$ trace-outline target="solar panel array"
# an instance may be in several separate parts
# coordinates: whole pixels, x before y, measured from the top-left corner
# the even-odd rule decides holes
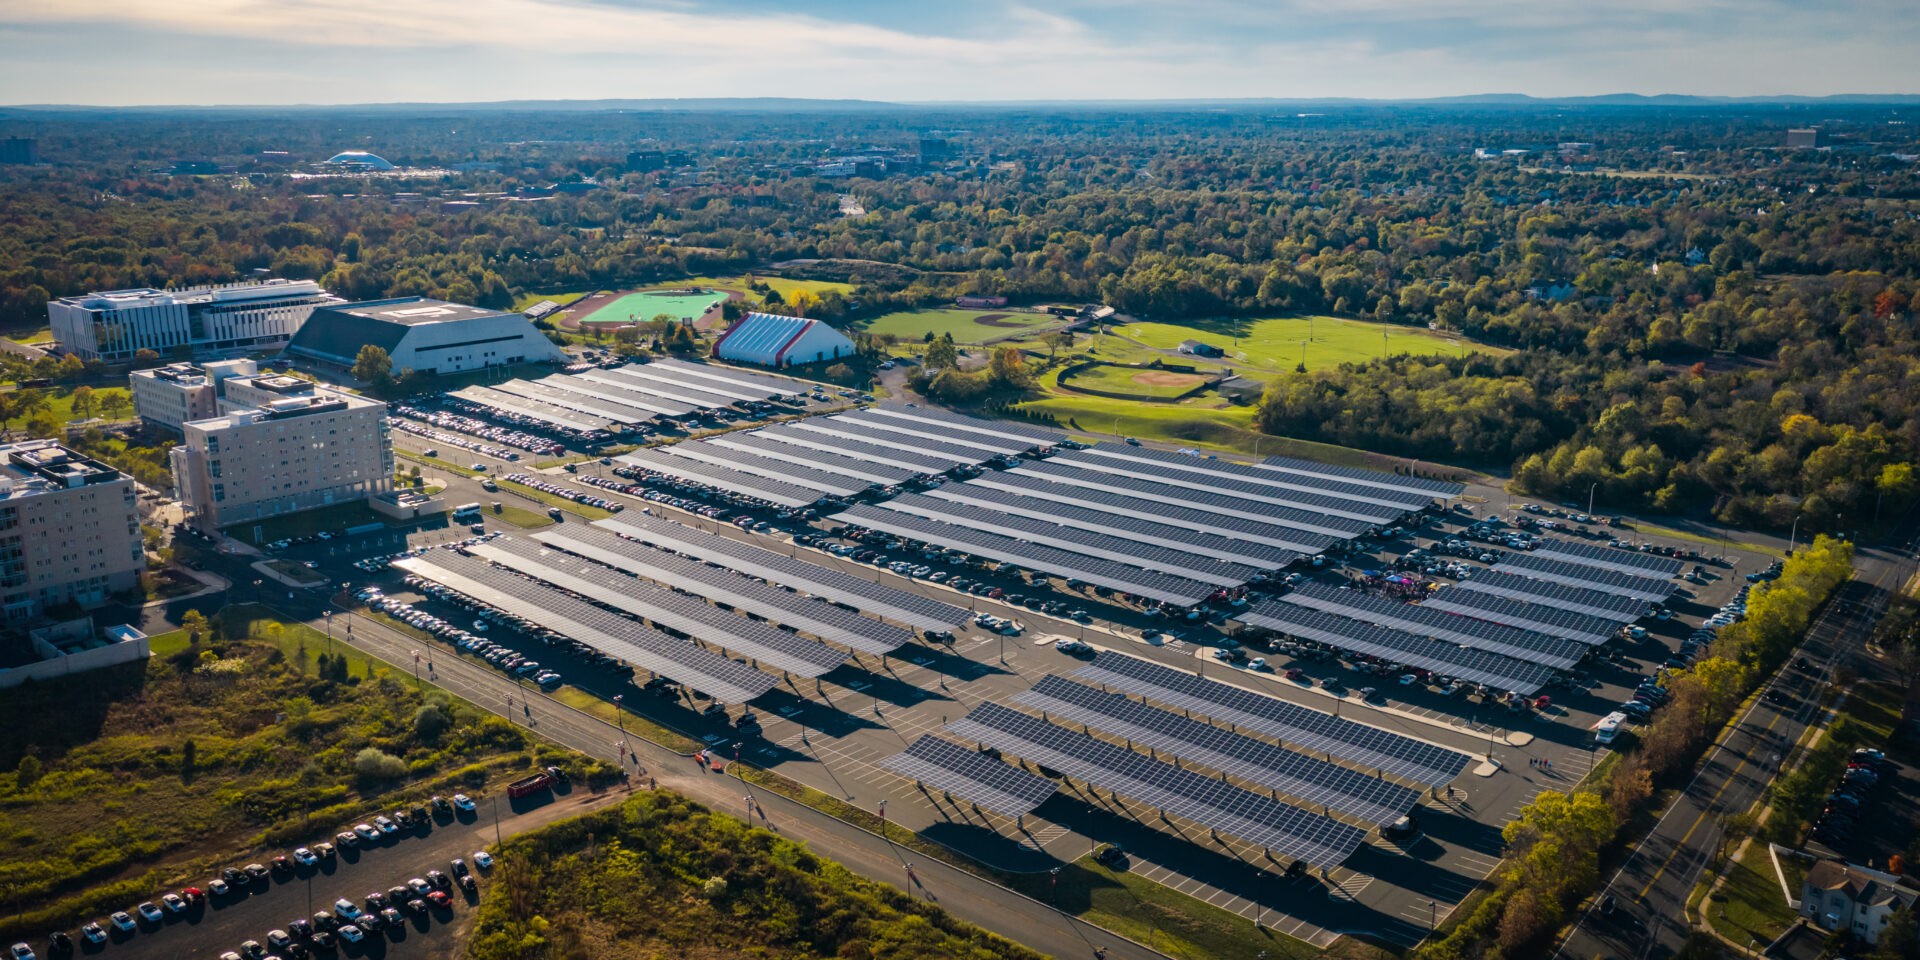
[[[1072,464],[1059,462],[1057,457],[1053,460],[1029,462],[1012,469],[1010,473],[1044,478],[1056,483],[1105,492],[1121,492],[1167,505],[1262,522],[1282,522],[1276,517],[1289,516],[1282,510],[1313,519],[1296,523],[1287,519],[1288,525],[1327,534],[1351,536],[1384,523],[1377,518],[1332,512],[1329,507],[1339,507],[1344,502],[1316,503],[1331,499],[1297,495],[1283,502],[1275,499],[1259,500],[1184,487],[1118,473],[1106,473],[1079,468]]]
[[[1054,447],[1065,441],[1066,433],[1002,420],[988,420],[956,413],[939,407],[882,405],[868,409],[868,413],[881,417],[929,425],[950,431],[954,430],[991,437],[1026,442],[1032,447]]]
[[[395,561],[396,568],[430,579],[481,604],[535,622],[640,668],[727,702],[747,703],[776,687],[778,679],[752,667],[596,607],[477,560],[447,551],[434,551],[424,556]]]
[[[1296,752],[1056,676],[1047,676],[1029,690],[1016,695],[1013,701],[1057,718],[1094,728],[1187,761],[1200,763],[1240,779],[1287,794],[1295,800],[1360,819],[1373,825],[1392,823],[1419,802],[1420,792],[1391,781]]]
[[[766,458],[852,478],[871,486],[902,484],[922,475],[921,471],[898,468],[882,463],[776,441],[762,437],[758,431],[746,431],[714,436],[707,441],[715,445],[739,450]]]
[[[1015,515],[956,501],[919,494],[905,494],[883,504],[882,509],[904,513],[1120,563],[1156,569],[1177,576],[1223,586],[1239,586],[1261,575],[1266,569],[1205,556],[1149,538],[1132,539],[1025,516]]]
[[[647,374],[658,381],[680,387],[689,388],[736,403],[745,403],[769,400],[773,394],[764,388],[701,376],[665,364],[650,362],[643,367]]]
[[[1263,469],[1300,475],[1326,477],[1351,483],[1393,489],[1440,498],[1457,498],[1465,492],[1465,485],[1460,483],[1409,476],[1362,468],[1337,466],[1296,458],[1272,455],[1254,466]]]
[[[928,497],[971,505],[1005,514],[1053,522],[1108,535],[1162,544],[1191,554],[1274,570],[1300,558],[1302,552],[1257,542],[1224,537],[1211,532],[1120,514],[1103,512],[1055,500],[1015,495],[1000,489],[969,483],[950,484],[928,491]],[[1139,504],[1140,513],[1151,512],[1153,505]]]
[[[1322,712],[1140,658],[1103,650],[1072,676],[1207,716],[1275,738],[1285,746],[1321,754],[1423,786],[1441,786],[1451,781],[1467,767],[1470,757],[1458,751]]]
[[[473,555],[550,584],[604,606],[641,617],[661,628],[669,629],[718,646],[763,665],[809,679],[824,675],[848,661],[847,654],[755,619],[715,607],[700,597],[686,595],[526,540],[510,539],[471,547]]]
[[[1607,619],[1619,624],[1630,623],[1645,616],[1650,606],[1646,600],[1575,586],[1535,579],[1521,572],[1505,572],[1495,569],[1478,572],[1470,578],[1455,585],[1454,590],[1484,593],[1535,604],[1548,604],[1561,609]]]
[[[1397,629],[1377,626],[1316,610],[1284,603],[1266,602],[1236,616],[1245,623],[1348,651],[1523,695],[1533,695],[1553,677],[1553,668],[1537,663],[1479,650],[1467,649]]]
[[[917,475],[938,475],[959,466],[963,462],[889,447],[828,433],[805,429],[797,421],[768,427],[754,433],[761,439],[842,456],[864,462],[888,466]]]
[[[680,383],[671,378],[654,373],[644,364],[631,364],[624,366],[606,369],[607,373],[634,387],[654,395],[710,410],[730,407],[734,401],[730,398],[701,388]]]
[[[576,393],[617,403],[652,414],[655,418],[681,419],[700,410],[692,405],[666,399],[626,385],[624,381],[596,370],[587,370],[577,374],[557,374],[544,378],[542,382]]]
[[[1130,447],[1101,443],[1083,451],[1093,457],[1125,462],[1134,467],[1152,466],[1155,473],[1171,477],[1179,474],[1229,491],[1239,489],[1281,489],[1334,497],[1365,504],[1404,511],[1420,510],[1432,504],[1434,497],[1430,494],[1406,492],[1356,484],[1319,476],[1304,476],[1265,470],[1236,462],[1144,447]]]
[[[868,505],[858,505],[827,518],[835,522],[871,529],[1035,571],[1078,580],[1161,602],[1185,606],[1196,605],[1218,590],[1214,585],[1076,553]]]
[[[924,630],[948,629],[971,621],[969,610],[903,590],[851,576],[841,571],[781,554],[744,542],[662,519],[626,512],[618,518],[596,522],[594,526],[704,560],[876,614]]]
[[[1231,834],[1282,856],[1324,866],[1336,866],[1357,850],[1367,835],[1364,830],[1198,773],[1157,761],[1114,744],[1074,732],[996,704],[984,703],[947,728],[951,731],[1089,783],[1103,786],[1203,826]]]
[[[661,357],[652,361],[655,366],[713,379],[737,386],[750,386],[766,391],[768,397],[795,396],[806,394],[812,388],[811,384],[721,365],[706,363],[698,363],[673,357]]]
[[[629,465],[660,475],[724,490],[786,507],[803,507],[813,505],[826,498],[826,494],[818,490],[767,478],[690,458],[661,453],[659,448],[635,450],[618,458]]]
[[[1670,579],[1679,576],[1685,565],[1672,558],[1634,551],[1583,543],[1556,538],[1543,538],[1536,543],[1533,553],[1564,561],[1632,575]]]
[[[908,435],[881,428],[849,414],[810,418],[791,422],[795,428],[855,440],[905,452],[938,457],[951,461],[952,465],[981,465],[1000,456],[1003,452],[979,447],[948,443],[926,435]]]
[[[696,592],[710,600],[800,630],[860,652],[885,655],[913,639],[910,630],[861,615],[831,603],[797,593],[730,570],[716,568],[701,561],[619,537],[611,531],[571,524],[562,529],[537,532],[533,538],[544,545],[668,585]]]
[[[612,431],[613,423],[601,417],[592,417],[545,403],[505,393],[482,386],[474,385],[452,391],[449,395],[469,402],[510,412],[568,430],[591,433]]]
[[[879,765],[893,772],[947,793],[957,795],[986,810],[1015,818],[1026,815],[1050,798],[1059,789],[1056,782],[928,733],[917,739],[907,750],[884,761]]]
[[[812,489],[829,496],[850,497],[872,489],[873,483],[817,469],[800,466],[752,453],[718,445],[706,440],[687,440],[651,449],[674,457],[699,461],[721,469],[737,471],[767,481]],[[753,489],[741,491],[754,496]]]
[[[630,425],[648,422],[656,418],[652,412],[532,381],[512,379],[493,386],[496,390],[591,417],[605,418],[615,424]]]
[[[1229,496],[1264,503],[1283,505],[1382,524],[1398,520],[1413,508],[1382,505],[1345,497],[1285,488],[1275,485],[1207,475],[1143,459],[1114,456],[1104,451],[1091,449],[1066,452],[1055,456],[1049,462],[1096,472],[1140,479],[1198,492]]]
[[[1282,602],[1308,607],[1373,624],[1403,630],[1472,649],[1480,649],[1565,670],[1576,666],[1589,650],[1588,646],[1566,638],[1541,634],[1464,617],[1420,605],[1414,605],[1308,582],[1279,597]]]
[[[1606,642],[1614,636],[1621,624],[1617,621],[1556,607],[1546,603],[1531,603],[1492,594],[1447,587],[1433,593],[1420,604],[1425,607],[1568,639],[1582,644],[1595,645]]]
[[[1529,554],[1509,553],[1491,568],[1497,571],[1517,573],[1529,577],[1652,602],[1663,602],[1678,589],[1669,581],[1646,576],[1625,574]]]
[[[968,486],[990,488],[1011,494],[1073,504],[1101,512],[1182,525],[1218,535],[1312,554],[1364,532],[1371,526],[1363,521],[1325,517],[1288,508],[1235,501],[1243,509],[1238,513],[1218,512],[1189,506],[1152,493],[1157,486],[1137,481],[1108,485],[1105,481],[1125,478],[1091,477],[1070,468],[1061,468],[1083,482],[1069,484],[1044,468],[1051,465],[1036,461],[1012,470],[986,473],[970,481]]]

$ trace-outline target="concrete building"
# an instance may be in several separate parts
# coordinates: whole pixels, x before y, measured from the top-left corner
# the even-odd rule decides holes
[[[715,342],[712,353],[719,359],[778,368],[851,356],[855,348],[851,340],[824,322],[811,319],[753,312],[740,319]]]
[[[1827,146],[1825,131],[1820,128],[1794,128],[1788,130],[1786,136],[1786,146],[1791,149],[1813,149]]]
[[[190,421],[211,418],[219,413],[218,403],[224,380],[239,376],[251,376],[259,372],[256,362],[245,358],[204,364],[180,363],[134,372],[129,375],[129,387],[135,413],[145,422],[179,431]]]
[[[0,608],[7,620],[25,620],[66,602],[92,607],[107,601],[112,594],[135,587],[145,562],[133,480],[113,468],[80,455],[52,441],[40,440],[0,446]]]
[[[206,530],[392,493],[394,462],[385,404],[332,390],[289,375],[267,375],[224,379],[219,416],[185,423],[182,442],[169,453],[176,488],[192,522]]]
[[[182,348],[194,356],[279,349],[287,344],[317,306],[339,302],[313,281],[272,280],[176,290],[146,288],[98,292],[51,301],[48,306],[51,329],[61,351],[75,353],[84,359],[117,362],[131,360],[140,349],[150,349],[163,355]]]
[[[520,314],[417,297],[335,304],[317,310],[287,348],[291,354],[344,368],[352,366],[362,346],[373,344],[388,352],[395,375],[407,369],[428,373],[453,373],[528,362],[565,362],[565,354]]]
[[[8,668],[0,668],[0,689],[10,688],[32,680],[46,680],[147,659],[151,654],[147,635],[131,625],[125,624],[96,628],[91,616],[57,623],[30,630],[28,634],[32,650],[40,658],[32,662]]]
[[[1849,932],[1855,939],[1874,944],[1896,911],[1912,910],[1919,892],[1903,885],[1901,877],[1836,860],[1820,860],[1807,870],[1801,894],[1800,912],[1808,921],[1825,930]]]

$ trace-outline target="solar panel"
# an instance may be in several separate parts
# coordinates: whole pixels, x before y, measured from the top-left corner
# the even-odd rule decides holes
[[[984,464],[1000,454],[990,450],[942,443],[924,436],[908,436],[877,428],[839,416],[824,416],[795,421],[791,425],[798,429],[849,439],[923,456],[938,457],[949,461],[952,466]]]
[[[1332,518],[1270,505],[1241,504],[1259,509],[1243,516],[1199,509],[1147,493],[1154,485],[1128,480],[1137,486],[1099,488],[1068,483],[1028,468],[1042,465],[1028,464],[1014,470],[989,472],[968,481],[968,487],[993,489],[1013,495],[1071,504],[1091,510],[1152,521],[1177,524],[1216,535],[1311,554],[1365,532],[1371,525],[1362,521]]]
[[[1397,505],[1384,505],[1365,500],[1223,477],[1167,464],[1118,456],[1095,448],[1056,455],[1050,462],[1096,472],[1137,478],[1186,489],[1305,509],[1315,509],[1327,514],[1384,523],[1398,520],[1414,508]]]
[[[1322,477],[1310,477],[1264,470],[1238,462],[1142,447],[1128,447],[1100,443],[1083,452],[1093,457],[1102,457],[1144,468],[1150,465],[1156,473],[1166,469],[1220,485],[1229,492],[1247,484],[1309,493],[1402,510],[1420,510],[1432,504],[1434,497],[1430,494],[1405,492],[1349,483]]]
[[[1337,758],[1365,770],[1372,770],[1425,786],[1441,786],[1451,781],[1465,769],[1471,757],[1462,752],[1340,717],[1144,659],[1103,650],[1073,676],[1230,723],[1278,739],[1284,745]]]
[[[668,377],[654,373],[644,364],[629,364],[624,366],[607,369],[609,374],[635,384],[635,388],[645,390],[656,395],[707,409],[729,408],[733,402],[732,398],[696,387],[686,385]]]
[[[867,505],[857,505],[827,519],[949,549],[1051,575],[1080,580],[1165,603],[1187,606],[1197,604],[1218,590],[1214,585],[1036,544]]]
[[[757,579],[658,548],[624,539],[607,530],[571,524],[562,529],[537,532],[533,538],[544,545],[676,588],[695,591],[706,598],[862,652],[884,655],[912,640],[911,631]]]
[[[1606,642],[1616,634],[1620,625],[1618,621],[1560,608],[1544,603],[1531,603],[1492,594],[1447,587],[1433,593],[1420,603],[1425,607],[1565,638],[1584,644],[1595,645]]]
[[[1221,586],[1238,586],[1261,576],[1267,568],[1221,560],[1147,538],[1132,539],[1066,525],[1050,520],[1037,519],[921,494],[903,494],[882,505],[882,509],[912,514],[920,517],[1130,565],[1156,569],[1166,573]]]
[[[694,389],[706,394],[728,399],[736,403],[758,402],[770,399],[770,393],[765,389],[737,384],[732,382],[703,377],[676,368],[650,362],[644,366],[649,376],[670,383]]]
[[[639,408],[653,411],[657,416],[676,419],[683,418],[699,409],[692,405],[670,400],[624,385],[622,381],[604,374],[597,370],[586,370],[576,374],[559,374],[545,378],[576,392],[609,398]]]
[[[1469,648],[1485,650],[1562,669],[1572,668],[1588,653],[1589,647],[1570,639],[1535,633],[1465,617],[1421,605],[1413,605],[1369,595],[1350,589],[1340,589],[1308,582],[1279,597],[1282,602],[1308,607],[1366,622],[1411,632]]]
[[[1284,456],[1271,456],[1255,466],[1264,469],[1307,476],[1327,477],[1351,483],[1375,486],[1444,498],[1460,497],[1466,489],[1464,484],[1434,479],[1415,477],[1362,468],[1338,466]]]
[[[470,547],[472,554],[616,610],[642,617],[654,624],[724,648],[763,665],[805,678],[819,677],[848,661],[848,654],[779,629],[770,624],[713,606],[701,597],[685,595],[526,540],[510,539]]]
[[[604,418],[588,416],[540,402],[475,385],[450,392],[450,396],[483,406],[507,411],[565,429],[589,433],[610,431],[612,424]]]
[[[758,432],[736,432],[713,437],[705,441],[713,445],[734,449],[766,458],[856,479],[868,485],[892,485],[905,483],[920,475],[919,471],[898,468],[868,459],[864,460],[779,442],[760,436]]]
[[[535,622],[635,666],[727,702],[747,703],[778,685],[777,678],[749,666],[570,597],[554,589],[531,582],[476,559],[444,551],[434,551],[424,556],[395,561],[394,567],[434,581],[481,604]]]
[[[1344,502],[1302,494],[1263,498],[1229,495],[1118,473],[1104,473],[1050,460],[1023,463],[1009,472],[1040,477],[1059,483],[1100,491],[1120,491],[1185,508],[1263,522],[1283,522],[1316,532],[1349,535],[1383,525],[1386,521],[1373,515],[1377,509],[1358,516],[1346,511]],[[1296,515],[1314,518],[1297,524],[1279,519]]]
[[[969,610],[907,591],[851,576],[841,571],[781,554],[738,540],[629,511],[618,518],[596,522],[594,526],[734,569],[879,615],[924,630],[948,629],[969,622],[973,615]]]
[[[657,415],[652,411],[596,397],[583,395],[541,382],[512,379],[493,386],[499,391],[545,403],[592,417],[601,417],[618,424],[646,423],[656,419]]]
[[[944,473],[961,464],[949,459],[922,455],[828,434],[801,429],[797,422],[772,426],[755,433],[761,439],[837,455],[870,463],[889,466],[918,475],[935,475]]]
[[[1530,603],[1550,604],[1559,608],[1611,620],[1617,623],[1629,623],[1648,615],[1648,601],[1591,589],[1534,579],[1521,573],[1484,570],[1457,584],[1453,589],[1464,591],[1485,593]]]
[[[652,449],[665,452],[672,456],[696,460],[723,469],[736,471],[774,482],[817,490],[826,495],[838,497],[851,497],[872,489],[873,483],[817,469],[796,465],[749,452],[716,445],[704,440],[687,440]]]
[[[1552,667],[1485,651],[1467,649],[1401,630],[1371,625],[1320,611],[1282,603],[1267,602],[1235,616],[1249,625],[1324,644],[1339,649],[1526,696],[1535,693],[1553,677]]]
[[[950,731],[1092,784],[1101,785],[1208,828],[1232,834],[1278,855],[1322,866],[1336,866],[1357,850],[1367,835],[1364,830],[1198,773],[1155,760],[1113,744],[1060,728],[1043,720],[991,703],[984,703],[947,727]]]
[[[1207,531],[1113,513],[1102,512],[1054,500],[1019,496],[999,489],[967,483],[945,485],[927,492],[929,497],[996,511],[1002,514],[1023,517],[1149,543],[1160,543],[1191,554],[1266,569],[1277,569],[1300,558],[1303,552],[1257,542],[1226,537]],[[1154,505],[1140,504],[1143,513]]]
[[[1535,554],[1569,562],[1636,576],[1666,578],[1677,577],[1685,567],[1681,562],[1667,557],[1553,538],[1540,539],[1533,550]]]
[[[958,796],[985,810],[1016,818],[1029,813],[1050,798],[1058,789],[1058,783],[928,733],[919,738],[906,751],[881,762],[881,767],[935,789]]]
[[[1022,439],[1010,439],[956,430],[944,425],[883,416],[869,409],[833,416],[831,420],[855,424],[904,437],[911,437],[984,452],[990,457],[1019,454],[1032,448],[1032,442]]]
[[[813,505],[828,497],[822,491],[762,477],[688,457],[672,456],[644,447],[617,458],[623,462],[653,473],[708,486],[786,507],[803,507]]]
[[[883,405],[869,408],[871,414],[933,425],[939,428],[1025,442],[1034,447],[1050,447],[1060,445],[1066,438],[1066,433],[1007,421],[982,419],[961,414],[939,407]]]
[[[1671,582],[1650,577],[1625,574],[1524,553],[1510,553],[1505,555],[1491,568],[1497,571],[1518,573],[1524,576],[1652,602],[1663,602],[1678,589]]]
[[[1391,781],[1268,743],[1055,676],[1049,676],[1012,699],[1017,703],[1043,712],[1047,716],[1088,726],[1191,762],[1200,763],[1243,780],[1287,794],[1294,800],[1357,818],[1374,825],[1392,823],[1419,803],[1420,792]]]
[[[802,395],[810,391],[813,385],[806,383],[716,364],[703,362],[699,363],[672,357],[659,357],[652,360],[653,364],[694,375],[740,385],[749,385],[767,391],[769,397]]]

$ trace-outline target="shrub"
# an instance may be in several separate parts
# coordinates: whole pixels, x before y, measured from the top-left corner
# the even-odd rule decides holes
[[[405,761],[398,757],[374,747],[365,747],[355,755],[354,768],[357,776],[365,783],[397,779],[406,775],[409,769]]]

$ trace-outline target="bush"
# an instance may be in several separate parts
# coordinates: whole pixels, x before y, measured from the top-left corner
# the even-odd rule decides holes
[[[397,779],[405,776],[409,770],[405,760],[374,747],[365,747],[355,755],[354,768],[357,776],[365,783]]]

